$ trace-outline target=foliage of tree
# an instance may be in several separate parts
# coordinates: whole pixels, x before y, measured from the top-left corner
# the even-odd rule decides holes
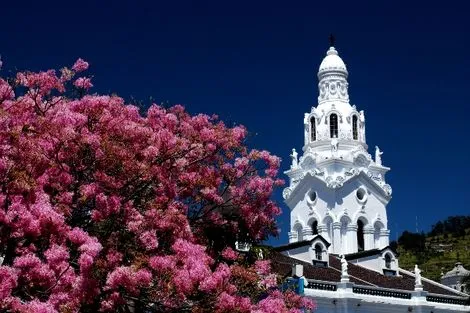
[[[446,220],[442,221],[438,221],[437,223],[433,225],[431,231],[429,232],[429,236],[434,236],[448,234],[452,234],[455,236],[463,236],[466,234],[466,230],[470,228],[470,216],[449,216]]]
[[[425,247],[425,241],[426,237],[425,237],[424,233],[414,233],[406,231],[404,231],[398,240],[398,244],[405,249],[411,251],[416,252],[420,252],[424,251]]]
[[[450,216],[444,220],[437,222],[426,236],[422,234],[412,233],[405,231],[400,238],[401,242],[397,249],[400,254],[400,265],[404,268],[411,269],[415,264],[419,264],[420,268],[424,270],[426,277],[430,278],[440,283],[441,273],[450,270],[454,267],[456,262],[462,262],[468,269],[470,262],[470,253],[468,249],[470,241],[469,231],[470,227],[469,222],[470,216]]]
[[[178,105],[168,108],[152,105],[143,117],[136,107],[127,104],[117,96],[90,95],[91,78],[79,75],[89,67],[87,62],[79,59],[71,69],[63,68],[59,73],[55,71],[18,73],[13,79],[0,79],[0,311],[25,312],[298,312],[303,308],[312,309],[314,303],[290,292],[282,293],[275,288],[278,282],[275,274],[271,273],[269,261],[249,260],[233,250],[235,241],[257,243],[277,233],[275,218],[281,211],[271,199],[272,190],[283,182],[276,178],[280,159],[265,151],[249,150],[244,144],[246,130],[243,126],[228,127],[214,116],[188,114],[183,107]]]

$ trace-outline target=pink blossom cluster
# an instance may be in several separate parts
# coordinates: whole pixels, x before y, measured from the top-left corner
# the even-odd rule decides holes
[[[283,293],[279,291],[275,291],[266,298],[260,301],[252,312],[255,313],[299,313],[304,312],[307,310],[311,312],[315,310],[316,306],[314,302],[310,299],[302,297],[290,291]],[[300,308],[305,309],[300,311]]]
[[[230,247],[227,247],[221,252],[221,256],[227,260],[230,261],[234,261],[238,258],[239,254]]]
[[[78,73],[83,71],[87,70],[89,66],[88,62],[84,61],[83,59],[79,58],[74,64],[72,67],[72,70]]]
[[[283,182],[276,177],[280,160],[266,151],[250,150],[245,145],[246,129],[242,126],[228,127],[216,117],[203,114],[191,115],[180,105],[166,108],[153,104],[143,116],[137,107],[126,104],[122,97],[86,94],[92,86],[90,77],[82,76],[89,64],[80,59],[69,69],[17,73],[15,80],[0,79],[0,264],[0,312],[123,312],[148,308],[156,311],[233,312],[293,312],[297,309],[311,307],[301,297],[275,292],[277,278],[266,261],[259,261],[254,264],[231,248],[240,237],[255,243],[277,233],[275,218],[281,211],[271,198],[273,190]]]
[[[87,90],[94,86],[93,85],[91,82],[91,80],[92,79],[88,78],[81,77],[74,81],[74,86],[78,88],[81,88]]]

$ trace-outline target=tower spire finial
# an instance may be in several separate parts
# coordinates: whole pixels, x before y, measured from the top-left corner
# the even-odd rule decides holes
[[[335,36],[331,33],[329,36],[329,41],[330,47],[333,47],[335,44]]]

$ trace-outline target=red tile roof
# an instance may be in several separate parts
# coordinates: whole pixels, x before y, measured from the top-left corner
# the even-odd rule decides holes
[[[311,279],[339,283],[341,276],[341,266],[340,259],[334,255],[329,256],[329,267],[318,267],[314,266],[310,263],[301,261],[282,254],[276,251],[272,251],[269,256],[272,262],[273,270],[282,276],[286,277],[291,275],[292,267],[293,264],[302,264],[304,267],[304,275],[307,279]],[[350,277],[350,281],[358,285],[371,286],[408,291],[414,291],[415,280],[412,276],[402,273],[398,276],[387,276],[363,267],[348,262],[348,273]],[[460,294],[432,284],[423,280],[423,289],[430,293],[455,296],[461,296]]]

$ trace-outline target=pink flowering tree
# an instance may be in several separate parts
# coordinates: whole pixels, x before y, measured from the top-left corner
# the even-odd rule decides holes
[[[127,105],[122,98],[87,94],[93,86],[89,77],[83,75],[89,64],[80,58],[72,67],[35,73],[23,72],[10,79],[0,79],[0,311],[23,312],[298,312],[302,309],[313,309],[313,303],[292,293],[280,293],[275,287],[280,281],[270,270],[269,262],[252,260],[234,251],[235,241],[257,243],[277,233],[275,218],[281,211],[271,199],[272,190],[282,183],[277,177],[279,159],[265,151],[249,150],[244,144],[246,130],[243,126],[228,127],[214,116],[189,114],[179,105],[167,109],[153,104],[143,116],[135,106]]]

